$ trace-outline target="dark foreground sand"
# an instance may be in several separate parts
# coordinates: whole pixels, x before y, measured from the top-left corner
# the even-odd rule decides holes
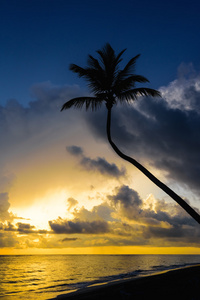
[[[169,300],[187,300],[200,300],[200,265],[179,269],[169,271],[145,277],[134,279],[124,280],[113,283],[92,287],[87,288],[80,291],[75,292],[64,295],[57,296],[56,300],[88,300],[101,300],[127,300],[131,299],[136,300],[150,299],[155,300],[159,299],[162,300],[168,299]]]

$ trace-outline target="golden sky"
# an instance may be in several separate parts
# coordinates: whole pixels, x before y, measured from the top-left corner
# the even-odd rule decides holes
[[[48,83],[35,85],[35,100],[25,107],[14,100],[8,102],[6,107],[0,107],[2,122],[0,134],[1,141],[0,172],[0,254],[53,254],[57,253],[120,254],[174,254],[199,254],[200,232],[199,225],[175,203],[132,166],[120,159],[112,150],[106,140],[105,124],[106,120],[106,109],[91,114],[72,110],[60,113],[59,108],[70,97],[79,95],[83,92],[76,86],[54,86]],[[174,94],[184,93],[184,84],[177,80],[162,89],[164,100],[151,100],[151,108],[145,100],[134,107],[120,107],[113,109],[113,134],[118,146],[149,168],[153,173],[172,187],[193,206],[200,208],[198,201],[199,191],[195,176],[191,175],[197,165],[195,140],[196,136],[183,136],[181,129],[170,123],[178,119],[189,127],[184,129],[189,133],[191,116],[194,107],[189,110],[172,101]],[[188,156],[190,152],[190,164],[186,163]],[[188,88],[193,83],[187,81]],[[195,93],[199,93],[198,84]],[[194,121],[198,122],[198,115]]]

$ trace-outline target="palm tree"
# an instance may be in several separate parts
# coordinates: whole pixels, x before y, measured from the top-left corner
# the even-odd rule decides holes
[[[102,49],[97,51],[99,56],[99,60],[90,55],[88,57],[88,66],[84,68],[74,64],[70,64],[70,70],[78,74],[79,77],[83,77],[88,81],[88,85],[94,96],[92,97],[82,97],[74,98],[66,102],[62,107],[61,111],[68,109],[72,107],[79,109],[81,109],[84,105],[87,111],[88,109],[97,110],[105,102],[107,109],[107,138],[114,151],[123,159],[131,163],[143,173],[155,184],[165,192],[172,198],[200,224],[200,215],[172,190],[158,179],[136,160],[122,153],[112,140],[110,128],[111,128],[111,115],[112,107],[118,102],[131,104],[140,96],[160,97],[162,95],[156,90],[142,87],[138,88],[134,87],[136,82],[143,83],[148,82],[148,79],[140,75],[134,74],[135,64],[140,55],[135,56],[127,63],[123,69],[119,69],[119,64],[122,60],[122,56],[126,49],[122,50],[117,56],[108,42]]]

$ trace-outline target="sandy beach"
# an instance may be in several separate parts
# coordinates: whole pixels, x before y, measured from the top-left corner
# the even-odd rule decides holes
[[[53,299],[62,300],[87,300],[85,299],[91,300],[93,299],[98,300],[102,299],[105,300],[109,299],[118,300],[126,300],[131,299],[138,300],[149,299],[151,296],[153,300],[161,299],[180,300],[184,299],[191,300],[200,300],[200,265],[196,265],[194,266],[172,270],[148,276],[135,279],[131,279],[123,280],[103,285],[89,287],[85,289],[67,294],[58,296]]]

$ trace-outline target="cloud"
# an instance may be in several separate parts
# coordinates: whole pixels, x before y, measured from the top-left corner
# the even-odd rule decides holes
[[[77,220],[70,221],[60,218],[58,219],[53,221],[49,221],[49,224],[54,233],[59,234],[100,234],[109,232],[109,226],[107,222],[99,220],[89,222],[85,221]]]
[[[112,124],[112,136],[114,141],[120,149],[124,152],[140,161],[144,165],[149,165],[164,172],[169,180],[173,180],[183,186],[186,185],[195,192],[199,192],[200,162],[200,130],[200,75],[196,73],[195,77],[189,78],[184,77],[179,78],[167,86],[161,88],[163,99],[149,98],[140,98],[133,106],[128,106],[113,107]],[[86,116],[88,125],[93,134],[105,140],[106,109],[93,114],[90,113]]]
[[[123,237],[129,236],[129,239],[133,239],[132,244],[136,241],[140,244],[160,244],[161,240],[166,245],[178,243],[176,245],[187,245],[187,243],[192,243],[196,245],[200,244],[200,229],[197,223],[189,216],[186,213],[179,205],[170,203],[163,200],[157,200],[151,195],[146,201],[141,199],[137,192],[127,186],[116,187],[111,195],[107,195],[110,205],[115,207],[115,211],[114,215],[116,220],[117,218],[122,221],[123,226],[118,224],[116,221],[111,223],[110,227],[112,232]],[[197,208],[195,209],[199,212]]]
[[[146,224],[152,224],[157,225],[162,223],[160,222],[165,222],[173,226],[184,225],[197,226],[196,221],[191,218],[179,205],[173,203],[169,203],[163,200],[155,200],[153,196],[151,196],[151,200],[149,200],[153,202],[153,205],[145,206],[145,200],[142,200],[138,193],[132,189],[128,186],[123,185],[119,187],[116,187],[111,195],[107,195],[107,197],[110,202],[116,209],[122,217],[125,217],[130,220],[136,220],[139,222]],[[197,211],[199,209],[195,208]]]
[[[63,242],[68,242],[75,241],[79,238],[65,238],[59,241]]]
[[[45,234],[50,233],[50,231],[41,229],[42,230],[36,230],[34,225],[30,225],[29,223],[23,223],[19,222],[15,225],[18,225],[16,226],[10,222],[6,222],[8,223],[2,224],[4,223],[0,224],[0,230],[2,230],[8,232],[18,232],[20,234]]]
[[[7,225],[2,224],[2,225],[1,229],[5,231],[17,231],[17,229],[11,222],[7,222]]]
[[[16,179],[14,175],[12,174],[7,174],[3,165],[3,161],[0,165],[1,166],[0,173],[0,191],[3,192],[7,192],[10,188],[12,185],[14,180]]]
[[[142,201],[138,193],[132,189],[125,185],[124,185],[119,188],[117,188],[115,189],[116,193],[115,195],[109,196],[107,197],[110,199],[116,204],[121,203],[124,207],[128,207],[133,206],[133,207],[138,206],[136,207],[141,206],[142,202]]]
[[[84,157],[81,161],[81,165],[86,168],[85,169],[89,170],[98,171],[103,175],[108,175],[113,176],[117,178],[121,176],[125,176],[126,171],[125,170],[123,167],[121,170],[113,163],[111,164],[109,163],[103,158],[98,157],[97,159],[93,159],[86,157]]]
[[[83,155],[83,149],[80,147],[73,145],[74,146],[70,146],[66,147],[66,150],[72,155],[76,156]]]
[[[108,193],[106,196],[107,201],[95,206],[90,211],[84,207],[76,208],[71,212],[73,219],[71,220],[60,218],[48,222],[53,234],[76,234],[84,236],[81,240],[80,244],[83,246],[105,246],[147,245],[168,246],[172,245],[177,246],[185,246],[189,243],[197,247],[200,242],[200,229],[198,225],[179,205],[162,200],[156,199],[151,195],[146,199],[142,199],[138,193],[127,185],[122,185],[114,188],[112,192]],[[76,242],[74,246],[80,245],[76,237],[74,241],[69,238],[70,243]],[[92,234],[91,239],[87,236]]]
[[[20,244],[19,243],[18,239],[13,234],[13,233],[4,232],[0,232],[0,248],[11,247],[15,247]]]
[[[65,143],[70,131],[70,137],[79,127],[79,122],[75,123],[67,132],[66,127],[72,123],[73,115],[72,111],[66,119],[66,114],[60,112],[61,105],[69,99],[82,94],[78,86],[56,86],[48,82],[37,84],[32,87],[32,92],[33,100],[25,107],[15,99],[8,100],[4,106],[0,106],[0,143],[1,147],[0,160],[0,192],[8,193],[11,205],[19,206],[20,205],[27,206],[34,202],[35,198],[39,197],[47,191],[53,182],[60,187],[64,185],[66,181],[62,176],[65,168],[64,163],[61,170],[61,162],[65,156]],[[59,169],[57,176],[52,172],[46,172],[45,168],[55,168],[55,160]],[[63,158],[62,155],[62,150],[58,153],[58,145],[63,151]],[[37,165],[37,176],[35,176],[36,170]],[[37,189],[34,188],[37,184]]]
[[[187,64],[183,63],[179,66],[178,71],[178,78],[170,83],[168,86],[164,86],[160,88],[161,92],[163,96],[167,101],[170,105],[170,107],[177,108],[178,108],[185,111],[190,110],[196,110],[199,112],[200,105],[198,99],[199,99],[200,83],[200,74],[196,72],[192,63]]]
[[[107,197],[115,207],[119,207],[120,211],[121,214],[129,219],[137,219],[139,214],[140,214],[141,209],[142,201],[138,193],[132,189],[125,185],[123,185],[123,186],[115,188],[115,194],[111,195],[108,195]]]
[[[100,204],[95,206],[90,210],[86,209],[85,207],[81,207],[78,211],[76,208],[73,212],[73,215],[74,219],[79,219],[85,221],[94,221],[98,220],[107,221],[107,222],[111,221],[111,222],[115,220],[112,216],[112,213],[116,212],[114,211],[116,210],[107,203],[108,202],[104,202]]]
[[[9,243],[18,247],[40,247],[44,248],[63,247],[66,243],[70,243],[70,247],[99,246],[113,246],[142,245],[185,246],[189,243],[194,246],[198,246],[200,242],[200,229],[197,223],[185,213],[183,209],[176,204],[167,202],[164,200],[155,199],[153,195],[149,195],[148,199],[142,199],[138,193],[127,185],[122,185],[114,188],[113,191],[107,194],[103,197],[105,201],[89,210],[84,207],[76,208],[77,200],[69,198],[66,205],[72,204],[70,212],[74,219],[59,218],[49,221],[50,230],[37,230],[35,226],[28,223],[23,223],[19,222],[15,225],[10,222],[6,224],[0,223],[0,234],[4,240],[1,244],[5,247]],[[71,235],[72,237],[63,237],[59,240],[56,240],[56,234],[62,235]],[[29,235],[28,240],[25,236]],[[36,242],[36,236],[38,241]]]
[[[84,155],[84,152],[82,148],[80,147],[74,146],[70,146],[66,148],[69,153],[77,157],[79,157],[80,161],[80,165],[85,169],[89,171],[94,171],[98,172],[103,175],[112,176],[116,178],[118,178],[126,175],[126,171],[125,168],[123,168],[119,169],[116,164],[107,162],[105,158],[97,157],[99,158],[93,159],[92,159]]]
[[[66,187],[66,183],[71,174],[67,175],[66,164],[64,163],[66,142],[69,138],[70,143],[76,143],[73,134],[75,132],[81,145],[85,145],[86,136],[81,136],[80,129],[84,117],[89,129],[94,135],[95,139],[101,139],[107,143],[105,131],[106,121],[106,108],[94,113],[81,113],[72,111],[68,114],[60,113],[60,106],[69,99],[83,94],[77,86],[55,86],[49,83],[36,84],[32,91],[35,99],[26,107],[22,106],[17,100],[9,100],[5,106],[0,106],[0,143],[1,147],[0,164],[0,247],[12,246],[23,247],[64,247],[66,242],[71,242],[70,246],[95,245],[187,245],[200,245],[200,231],[196,223],[179,206],[151,196],[147,199],[142,199],[139,193],[126,184],[111,188],[108,193],[102,191],[97,200],[103,202],[90,209],[84,207],[77,209],[76,193],[67,199],[67,208],[74,220],[59,218],[49,222],[51,230],[38,230],[36,226],[26,223],[12,223],[14,219],[23,219],[15,215],[10,212],[13,203],[20,206],[24,197],[23,205],[30,205],[33,198],[43,195],[40,190],[41,180],[46,182],[43,187],[44,192],[57,181],[59,188]],[[113,139],[122,150],[150,168],[160,169],[168,180],[176,182],[199,195],[200,162],[199,158],[200,148],[200,95],[200,77],[191,66],[182,65],[179,69],[179,77],[167,86],[161,88],[163,99],[140,98],[133,106],[121,106],[113,108],[112,121],[112,131]],[[125,177],[127,173],[125,169],[119,167],[114,163],[109,163],[105,153],[105,158],[98,156],[92,158],[86,155],[81,147],[75,146],[68,146],[67,151],[77,159],[81,167],[89,173],[96,172],[108,178],[117,178]],[[20,171],[24,174],[23,180],[27,177],[26,170],[30,170],[30,178],[28,186],[22,179],[23,185],[18,187],[21,197],[10,196],[13,190],[14,185],[20,181]],[[81,235],[81,241],[77,237],[66,238],[61,236],[60,245],[56,238],[56,234],[76,234]],[[60,170],[54,168],[60,163],[65,171],[59,178]],[[48,165],[48,173],[39,172]],[[26,190],[31,194],[28,204]],[[51,172],[53,181],[48,180]],[[37,176],[32,174],[35,167]],[[75,114],[77,122],[73,122]],[[35,242],[36,234],[39,242]],[[96,185],[93,181],[89,185]],[[91,193],[88,197],[94,198]]]
[[[2,221],[9,220],[11,219],[11,215],[8,211],[8,210],[10,206],[9,200],[9,196],[7,192],[3,193],[0,193],[0,220]]]
[[[68,198],[67,201],[68,207],[68,211],[69,211],[78,204],[78,201],[73,198]]]
[[[18,227],[18,229],[17,227],[18,232],[23,234],[23,233],[27,234],[29,233],[33,233],[33,228],[34,230],[35,226],[25,223],[23,223],[19,222],[18,224],[17,222]]]
[[[60,107],[62,106],[63,102],[72,97],[81,94],[81,92],[77,86],[57,86],[53,85],[49,82],[46,82],[35,85],[32,89],[33,96],[35,100],[29,103],[29,107],[25,107],[19,103],[16,99],[8,100],[5,106],[0,106],[0,132],[1,150],[0,163],[4,164],[2,158],[8,158],[12,154],[13,156],[13,148],[15,151],[15,155],[19,155],[18,151],[21,150],[23,154],[39,148],[44,145],[44,142],[48,143],[50,140],[56,140],[61,135],[62,137],[66,124],[72,120],[69,116],[67,120],[65,114],[60,113]],[[3,152],[4,149],[7,152]]]

